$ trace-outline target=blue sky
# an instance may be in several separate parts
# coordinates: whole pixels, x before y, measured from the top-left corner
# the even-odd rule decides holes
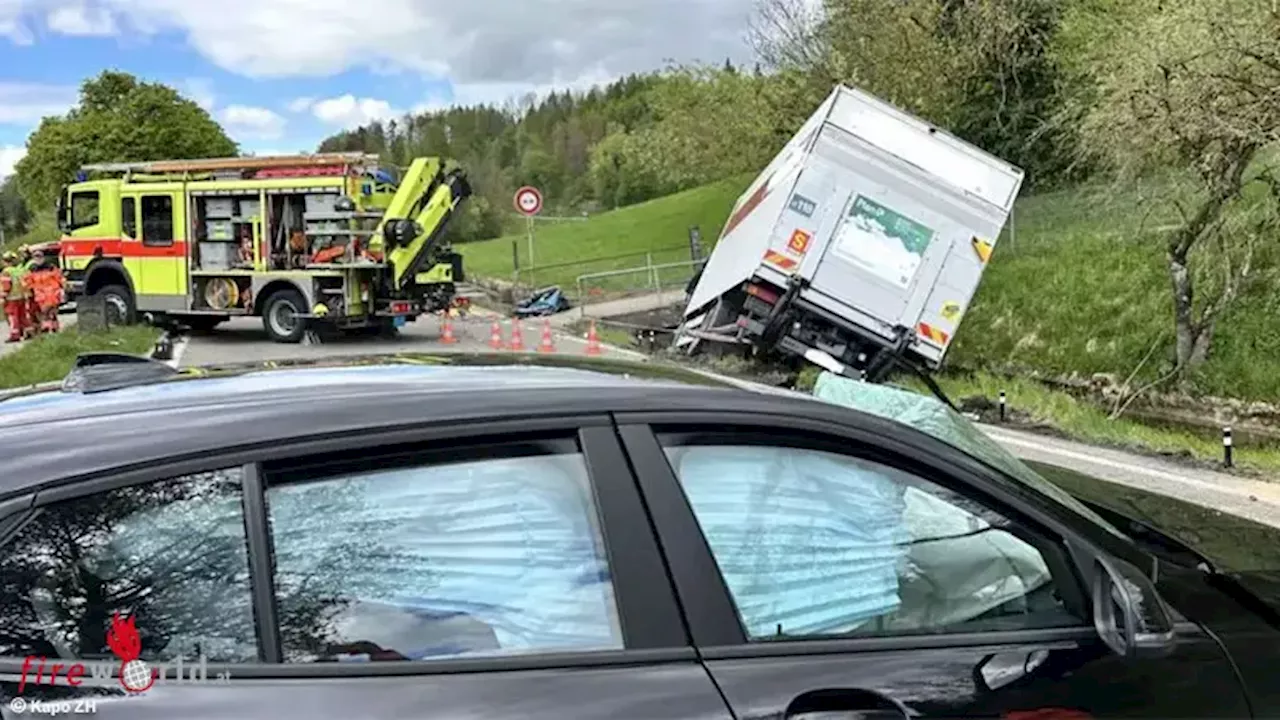
[[[584,89],[631,72],[657,69],[670,62],[745,60],[751,56],[745,38],[753,0],[485,0],[459,3],[455,0],[49,0],[0,0],[0,177],[21,157],[27,136],[43,116],[62,113],[75,102],[78,83],[110,67],[169,84],[206,108],[246,150],[260,153],[310,151],[326,135],[373,120],[460,103],[503,103],[556,88]]]

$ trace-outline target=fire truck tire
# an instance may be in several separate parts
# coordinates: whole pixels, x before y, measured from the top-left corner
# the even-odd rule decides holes
[[[122,285],[107,285],[98,289],[94,296],[101,299],[110,324],[116,324],[133,325],[137,320],[136,307],[133,296],[129,289]]]
[[[276,291],[269,296],[262,311],[263,324],[267,334],[273,341],[281,343],[299,343],[305,334],[307,327],[305,319],[297,316],[306,312],[306,304],[304,298],[298,291],[289,289]]]

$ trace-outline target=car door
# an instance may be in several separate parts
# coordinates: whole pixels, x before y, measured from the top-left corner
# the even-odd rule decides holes
[[[897,438],[797,418],[735,415],[656,413],[618,416],[619,430],[650,507],[701,657],[738,718],[810,717],[826,711],[862,712],[878,717],[1014,717],[1039,710],[1058,717],[1249,717],[1243,691],[1219,646],[1192,623],[1178,623],[1176,650],[1164,658],[1122,658],[1100,640],[1068,540],[1045,516],[1000,490],[996,478],[948,447],[903,429]]]
[[[142,310],[187,310],[187,248],[182,193],[178,191],[138,193],[138,215],[140,219],[141,241],[137,248],[139,268],[137,284],[137,307]]]
[[[141,470],[8,500],[0,506],[0,686],[7,718],[38,711],[93,712],[99,718],[375,718],[391,720],[443,717],[527,718],[600,717],[728,718],[728,709],[693,652],[631,472],[606,416],[346,437]]]

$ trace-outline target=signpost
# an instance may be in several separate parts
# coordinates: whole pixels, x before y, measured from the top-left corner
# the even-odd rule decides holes
[[[689,240],[690,244],[691,260],[696,261],[700,260],[702,256],[701,235],[699,226],[691,226],[689,229]]]
[[[543,204],[543,199],[539,190],[531,186],[524,186],[517,190],[514,197],[514,204],[517,211],[526,217],[528,244],[528,258],[530,267],[534,265],[534,243],[533,218],[541,211]]]

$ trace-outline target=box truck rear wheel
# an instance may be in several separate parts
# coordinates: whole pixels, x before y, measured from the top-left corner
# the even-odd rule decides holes
[[[301,341],[306,331],[306,319],[299,316],[305,313],[305,300],[298,291],[289,289],[275,292],[268,299],[262,313],[264,329],[273,341],[281,343],[297,343]]]

